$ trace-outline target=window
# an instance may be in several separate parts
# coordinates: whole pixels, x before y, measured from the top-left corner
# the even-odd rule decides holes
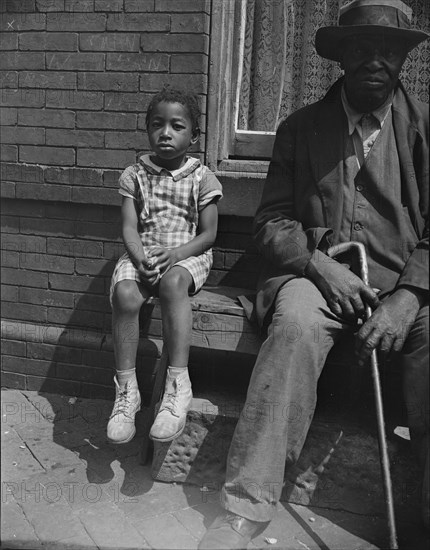
[[[260,172],[270,158],[277,126],[281,120],[304,105],[314,102],[321,98],[330,86],[342,74],[338,64],[320,57],[314,49],[315,31],[322,26],[336,24],[339,8],[350,0],[230,0],[213,0],[211,39],[211,62],[209,78],[208,113],[207,164],[214,170],[223,172],[235,169],[241,159],[247,159],[247,170]],[[402,79],[408,90],[421,100],[428,101],[429,69],[428,65],[429,45],[424,43],[410,54],[402,72]],[[423,30],[429,30],[430,9],[428,3],[421,0],[408,0],[414,14],[413,25]]]

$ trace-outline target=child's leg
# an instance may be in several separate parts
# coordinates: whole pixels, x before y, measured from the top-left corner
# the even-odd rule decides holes
[[[185,425],[186,415],[191,403],[192,396],[191,385],[188,373],[188,363],[192,326],[192,312],[189,297],[189,291],[193,282],[191,274],[183,267],[177,266],[170,269],[160,281],[159,294],[162,313],[163,331],[163,339],[168,351],[169,363],[164,396],[158,415],[151,429],[150,435],[152,439],[160,441],[169,441],[180,435]]]
[[[134,418],[140,407],[141,402],[137,382],[135,370],[135,364],[139,339],[139,314],[142,304],[149,295],[143,287],[133,280],[123,280],[116,284],[112,298],[113,314],[112,327],[116,368],[116,375],[114,379],[116,387],[116,397],[114,407],[107,428],[107,436],[113,443],[125,443],[131,440],[135,434]]]

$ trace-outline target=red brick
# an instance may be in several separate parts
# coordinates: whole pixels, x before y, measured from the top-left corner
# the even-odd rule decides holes
[[[166,54],[155,54],[133,53],[107,53],[106,66],[107,70],[121,71],[126,67],[128,71],[146,71],[150,72],[154,71],[166,72],[169,68],[169,56]]]
[[[140,32],[166,32],[170,31],[170,16],[166,14],[150,14],[136,14],[128,13],[126,14],[108,14],[107,27],[106,27],[108,31],[126,31],[131,32],[135,31]]]
[[[13,145],[5,145],[1,144],[0,147],[0,156],[3,161],[13,162],[18,160],[18,150],[17,146]],[[2,182],[1,196],[3,197],[8,196],[12,198],[15,194],[10,194],[12,188],[9,184],[9,194],[3,186],[5,185],[5,182]]]
[[[141,47],[144,52],[166,52],[170,53],[179,52],[189,52],[208,53],[209,49],[209,36],[202,34],[167,34],[150,33],[141,35]]]
[[[2,32],[0,34],[0,50],[16,50],[18,47],[18,35],[14,33],[10,33]]]
[[[121,198],[117,191],[112,189],[105,189],[76,187],[72,189],[72,201],[77,203],[98,204],[113,205],[120,206],[121,202]]]
[[[112,352],[96,350],[83,350],[82,359],[83,363],[92,367],[106,368],[106,370],[109,366],[114,367],[114,356]],[[112,378],[112,372],[111,375]]]
[[[154,12],[154,0],[146,0],[142,2],[141,0],[124,0],[124,12]]]
[[[169,84],[173,87],[183,89],[191,89],[197,93],[202,93],[206,90],[207,84],[207,76],[203,74],[167,74],[148,73],[140,75],[140,90],[153,93],[159,91],[167,84]]]
[[[49,393],[57,393],[68,396],[75,396],[80,394],[80,383],[75,381],[63,380],[55,378],[51,378],[52,374],[48,377],[44,376],[42,377],[38,376],[34,376],[27,374],[26,379],[26,389],[32,391],[41,391]]]
[[[79,380],[83,382],[91,382],[95,384],[108,384],[112,382],[113,375],[111,368],[96,368],[92,366],[89,369],[88,366],[74,365],[63,363],[57,363],[57,376],[64,379]]]
[[[103,243],[99,241],[81,240],[73,238],[74,239],[51,238],[49,237],[47,241],[47,250],[49,254],[64,256],[68,256],[84,258],[103,258]]]
[[[210,0],[180,0],[180,3],[176,0],[155,0],[155,11],[176,12],[205,12],[210,15]]]
[[[36,0],[36,4],[37,10],[41,12],[52,11],[64,11],[64,0],[55,0],[55,2],[52,0]]]
[[[34,52],[29,53],[17,52],[12,52],[2,56],[1,55],[0,68],[6,70],[31,70],[44,69],[45,67],[44,53]]]
[[[171,57],[171,68],[172,72],[177,73],[207,73],[208,67],[208,57],[203,54],[172,54]]]
[[[75,161],[75,153],[74,149],[70,148],[53,147],[33,146],[24,145],[19,147],[19,158],[20,162],[60,165],[74,165]]]
[[[103,147],[104,143],[104,133],[100,131],[72,130],[49,129],[46,132],[46,145],[53,145],[61,143],[62,146],[81,147]]]
[[[46,238],[37,236],[21,235],[3,233],[1,245],[2,249],[19,251],[24,252],[34,252],[45,253],[47,248],[46,247]]]
[[[8,216],[2,215],[2,227],[7,231],[11,233],[18,233],[20,228],[20,219],[13,216]]]
[[[41,128],[21,127],[17,126],[4,126],[1,131],[1,139],[3,143],[22,144],[45,144],[45,130]]]
[[[88,220],[92,222],[101,222],[105,221],[104,218],[103,208],[97,206],[81,204],[80,205],[68,204],[61,204],[53,205],[49,203],[46,203],[46,217],[52,219],[75,220],[80,223]]]
[[[77,128],[102,128],[116,130],[125,129],[134,130],[136,127],[137,118],[135,114],[113,113],[107,113],[79,112],[77,115]]]
[[[64,0],[64,7],[65,11],[76,12],[92,12],[94,9],[94,0]]]
[[[46,95],[46,107],[68,108],[72,109],[99,110],[103,109],[103,93],[96,91],[57,90],[47,90]]]
[[[91,276],[69,275],[49,273],[49,278],[50,288],[61,290],[67,289],[71,291],[96,293],[100,294],[105,293],[105,287],[103,279],[95,278]]]
[[[8,372],[3,372],[2,370],[1,381],[2,388],[26,389],[27,389],[26,380],[27,377],[25,375]]]
[[[43,182],[43,171],[40,166],[20,164],[10,163],[2,163],[1,168],[1,179],[2,181],[6,180],[26,182]]]
[[[19,266],[19,253],[14,251],[6,250],[2,250],[1,253],[1,262],[2,266],[12,268],[18,268]]]
[[[132,151],[120,150],[110,149],[112,150],[98,149],[78,149],[77,164],[81,166],[107,168],[122,168],[134,163],[136,159],[136,154]]]
[[[47,375],[54,376],[55,369],[55,365],[48,361],[44,361],[21,357],[19,361],[14,357],[5,356],[3,359],[2,368],[3,370],[8,371],[25,374],[29,374],[41,376],[45,376]]]
[[[111,239],[115,239],[119,237],[120,233],[120,227],[119,223],[102,223],[80,222],[76,227],[76,235],[80,237],[100,238]]]
[[[18,35],[15,33],[11,33],[1,32],[0,35],[0,50],[6,51],[7,50],[14,50],[18,49]]]
[[[152,94],[136,93],[107,92],[105,94],[105,110],[145,112],[152,97]]]
[[[4,31],[16,31],[39,30],[45,30],[46,26],[46,18],[45,14],[37,13],[18,13],[4,13],[0,14],[0,28]]]
[[[106,132],[105,137],[105,146],[108,148],[122,148],[126,149],[147,150],[149,149],[149,142],[147,134],[144,132]]]
[[[54,255],[29,253],[20,253],[20,264],[21,268],[30,269],[40,271],[44,271],[70,274],[74,272],[74,258],[58,257]]]
[[[26,343],[21,341],[7,340],[4,339],[2,342],[2,354],[7,355],[15,356],[19,356],[26,357]]]
[[[2,317],[5,319],[12,319],[30,321],[46,322],[47,315],[46,308],[39,305],[24,304],[18,303],[5,302],[2,306]]]
[[[48,274],[29,270],[19,270],[6,268],[2,268],[2,282],[6,284],[14,284],[26,286],[30,286],[36,288],[48,288]]]
[[[9,285],[2,284],[1,287],[1,300],[4,301],[17,302],[18,300],[18,287]],[[7,353],[3,350],[2,348],[2,353]]]
[[[103,53],[46,53],[46,64],[48,69],[53,70],[67,70],[71,71],[74,70],[81,71],[79,70],[92,71],[102,71],[105,67],[105,57]]]
[[[111,11],[112,12],[122,12],[123,10],[123,0],[95,0],[95,5],[94,7],[95,11],[107,12]]]
[[[209,17],[205,14],[198,13],[200,14],[171,14],[171,33],[202,33],[209,34]]]
[[[52,127],[73,128],[75,121],[75,114],[73,111],[49,109],[29,109],[21,108],[18,113],[18,124],[22,126],[42,126],[46,128]]]
[[[47,306],[52,306],[70,308],[74,307],[74,295],[70,292],[57,292],[50,289],[49,290],[29,288],[25,288],[21,287],[19,290],[19,301],[24,303],[37,304]],[[38,357],[42,359],[47,357]]]
[[[106,267],[112,263],[107,261],[104,259],[87,259],[77,258],[76,261],[76,273],[83,275],[98,275],[104,271],[105,271]]]
[[[86,293],[83,294],[75,294],[75,303],[74,305],[75,309],[94,311],[105,312],[110,312],[111,308],[108,295],[93,295]]]
[[[116,52],[114,51],[135,52],[139,52],[139,34],[133,34],[103,33],[101,34],[81,34],[79,40],[80,50],[85,51]]]
[[[5,107],[9,106],[14,107],[43,107],[45,103],[45,91],[37,89],[22,89],[18,90],[10,89],[3,89],[1,92],[1,104]]]
[[[56,183],[60,183],[68,185],[81,185],[86,186],[93,185],[97,186],[102,184],[102,174],[101,170],[77,168],[70,168],[48,167],[44,173],[44,178],[46,182]]]
[[[18,112],[16,108],[9,108],[5,107],[0,109],[0,123],[2,126],[9,125],[13,125],[17,123],[17,118],[18,120],[17,114]]]
[[[5,5],[4,4],[5,11],[14,12],[35,12],[35,0],[3,0]]]
[[[129,92],[138,90],[139,82],[139,74],[115,73],[89,73],[84,73],[78,74],[78,89],[95,90],[107,90]]]
[[[64,32],[60,33],[32,32],[18,34],[19,46],[19,50],[30,50],[35,51],[39,50],[44,51],[77,51],[78,47],[78,34]]]
[[[47,322],[55,324],[66,325],[71,325],[75,327],[81,327],[87,329],[99,329],[103,321],[103,314],[98,312],[80,311],[76,311],[73,309],[57,308],[49,307],[47,315]]]
[[[107,187],[118,187],[118,181],[122,171],[114,170],[105,170],[103,173],[103,185]]]
[[[44,201],[70,201],[71,196],[71,192],[70,188],[58,185],[49,184],[31,183],[16,183],[16,198],[21,199],[33,199],[37,196],[37,200]]]
[[[0,71],[0,88],[17,88],[18,77],[18,73],[15,71]]]
[[[19,84],[20,88],[41,88],[70,89],[72,90],[76,88],[76,83],[77,79],[76,75],[71,73],[58,71],[31,71],[27,72],[20,72],[19,77]]]
[[[64,361],[80,363],[81,361],[82,353],[80,349],[76,348],[62,346],[28,342],[27,345],[27,358],[33,359],[59,362],[60,361]]]
[[[47,13],[46,27],[48,31],[64,31],[65,28],[69,32],[95,32],[104,31],[106,26],[106,14],[70,13]]]

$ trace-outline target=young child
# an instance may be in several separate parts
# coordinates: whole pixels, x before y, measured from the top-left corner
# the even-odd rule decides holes
[[[187,156],[187,149],[198,141],[200,112],[195,94],[167,88],[154,96],[147,110],[146,125],[152,154],[140,156],[138,163],[125,169],[119,180],[119,192],[122,196],[122,234],[126,252],[118,261],[112,277],[110,297],[113,311],[113,333],[116,367],[116,399],[107,428],[108,439],[115,443],[126,443],[135,436],[134,418],[141,402],[136,378],[135,365],[139,335],[139,310],[151,295],[159,295],[162,314],[163,338],[168,351],[169,363],[164,396],[157,416],[150,432],[150,438],[159,441],[170,441],[182,433],[192,397],[191,385],[188,372],[188,362],[192,323],[192,315],[189,295],[197,292],[205,282],[212,264],[212,247],[217,233],[217,202],[222,196],[221,185],[213,173],[197,159]]]

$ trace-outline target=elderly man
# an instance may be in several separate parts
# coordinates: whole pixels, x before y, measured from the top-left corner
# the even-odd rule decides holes
[[[260,414],[241,415],[231,444],[221,502],[227,512],[215,520],[198,548],[245,548],[255,533],[273,518],[281,493],[285,465],[298,460],[315,410],[317,382],[331,346],[347,332],[356,332],[358,362],[364,363],[375,348],[384,353],[401,352],[404,381],[404,394],[412,442],[424,473],[428,469],[428,107],[410,96],[397,79],[408,52],[429,35],[410,28],[410,9],[401,0],[355,0],[340,10],[339,25],[317,30],[316,50],[322,56],[340,63],[345,75],[334,84],[323,99],[292,114],[279,126],[262,200],[255,219],[255,240],[266,262],[257,292],[256,309],[258,321],[268,331],[255,365],[248,390],[246,411],[253,406]],[[364,243],[368,255],[370,289],[347,267],[326,255],[330,246],[349,241]],[[302,412],[291,421],[280,413],[295,404]],[[422,507],[428,524],[428,472]],[[360,324],[367,304],[374,310],[371,318]],[[314,327],[319,326],[319,339],[315,339]]]

